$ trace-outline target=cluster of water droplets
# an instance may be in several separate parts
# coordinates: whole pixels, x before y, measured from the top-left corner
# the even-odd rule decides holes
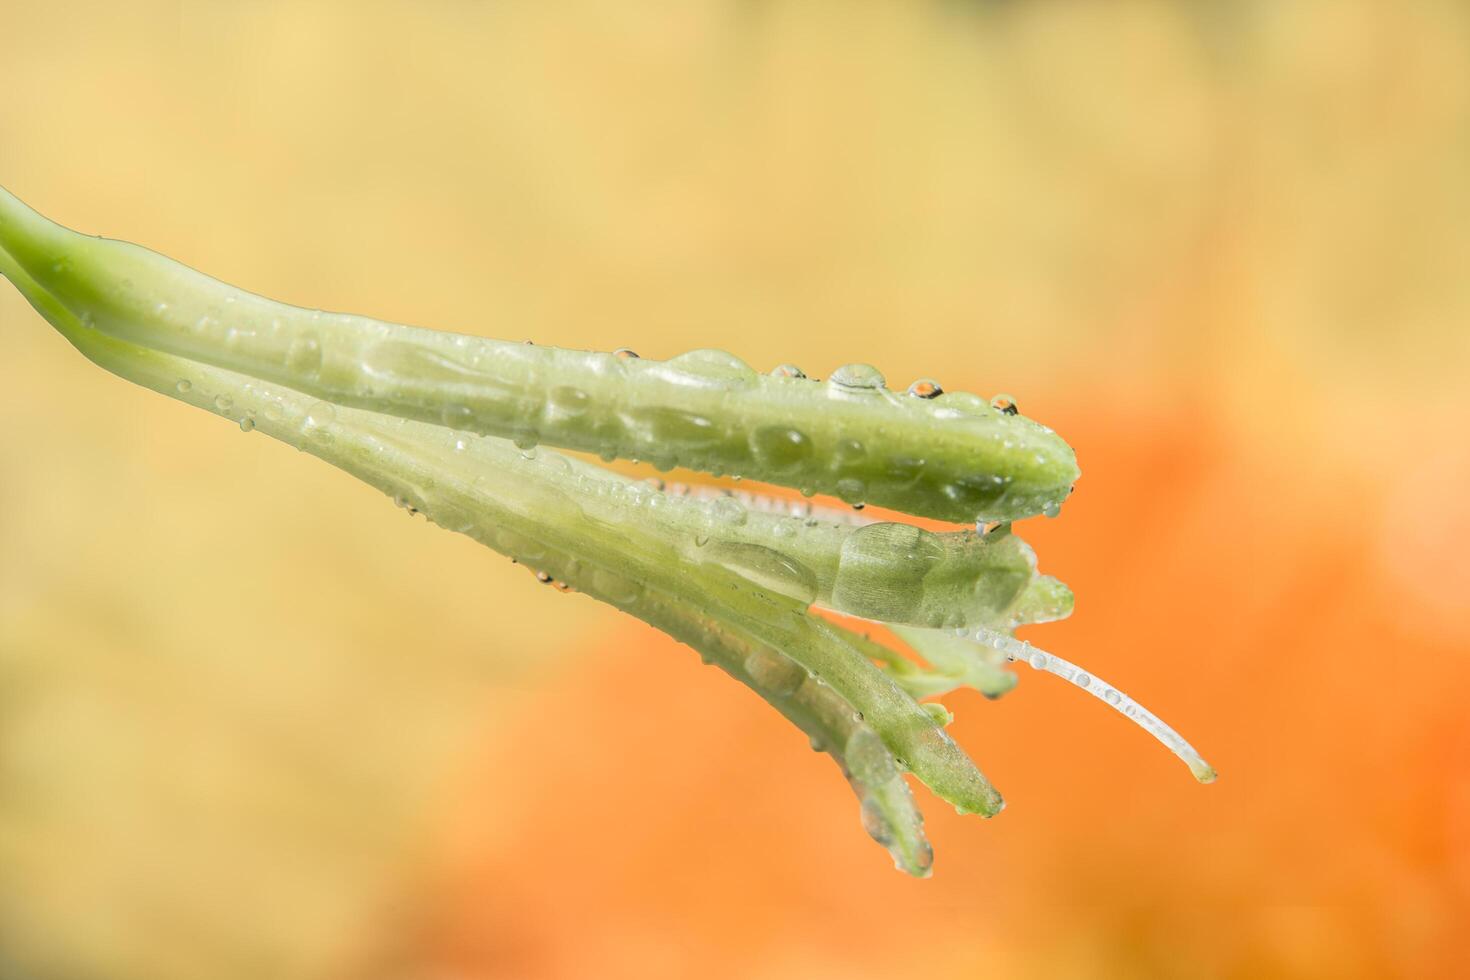
[[[647,485],[672,497],[714,501],[733,500],[748,514],[753,513],[789,518],[790,522],[777,524],[774,532],[779,536],[796,532],[801,526],[812,527],[822,523],[861,527],[877,520],[861,513],[823,506],[805,498],[799,499],[732,488],[728,489],[709,485],[678,482],[667,483],[660,479],[647,480]],[[722,505],[727,514],[733,513],[727,505]]]
[[[961,474],[931,487],[923,482],[927,460],[892,453],[892,430],[875,425],[886,458],[878,466],[860,435],[829,445],[799,420],[742,422],[723,412],[644,397],[644,377],[694,392],[758,391],[762,377],[738,356],[716,349],[693,350],[663,361],[644,360],[628,347],[608,353],[567,351],[460,336],[423,337],[386,324],[318,311],[260,315],[238,327],[231,309],[215,306],[197,318],[196,329],[225,337],[225,347],[274,351],[274,368],[291,383],[335,401],[408,415],[450,427],[499,434],[530,450],[543,442],[596,452],[605,459],[640,458],[663,470],[681,465],[719,475],[749,467],[752,475],[791,485],[808,496],[821,490],[861,509],[877,489],[885,501],[897,493],[944,494],[949,504],[984,511],[988,502],[1007,498],[1009,473]],[[861,404],[874,400],[939,420],[975,420],[1016,413],[1015,400],[1001,394],[988,401],[970,394],[946,392],[937,380],[920,377],[900,396],[888,391],[884,374],[868,363],[839,365],[823,385],[790,363],[771,370],[767,380],[807,384],[837,400]],[[1001,438],[1001,430],[977,429],[976,438]],[[324,355],[329,345],[334,353],[329,372]],[[877,473],[881,488],[868,485]],[[1054,514],[1061,501],[1046,506]],[[618,382],[611,391],[602,382]]]

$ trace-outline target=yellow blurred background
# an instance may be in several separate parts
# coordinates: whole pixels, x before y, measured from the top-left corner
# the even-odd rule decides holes
[[[1017,527],[1078,596],[1074,617],[1029,636],[1133,692],[1196,743],[1223,775],[1204,788],[1143,734],[1052,678],[1030,673],[1000,702],[955,694],[955,733],[1010,801],[995,821],[961,818],[921,791],[938,857],[931,881],[906,880],[866,837],[841,776],[766,705],[665,638],[582,597],[560,595],[474,543],[406,519],[383,497],[312,459],[99,373],[3,286],[0,307],[0,977],[56,980],[623,978],[1451,977],[1470,963],[1470,394],[1470,12],[1456,0],[1094,3],[1027,0],[572,2],[165,2],[24,4],[0,3],[0,182],[49,216],[85,231],[130,239],[275,299],[504,338],[664,355],[722,346],[763,369],[791,360],[822,376],[849,360],[876,363],[895,387],[932,374],[948,388],[1008,393],[1076,446],[1085,475],[1061,518]]]

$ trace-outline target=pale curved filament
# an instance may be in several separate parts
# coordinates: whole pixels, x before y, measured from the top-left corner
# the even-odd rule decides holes
[[[980,627],[969,632],[975,640],[1004,654],[1008,660],[1024,662],[1034,669],[1051,673],[1078,686],[1128,718],[1159,741],[1185,763],[1200,783],[1212,783],[1216,778],[1216,772],[1194,747],[1168,725],[1133,699],[1105,681],[1064,659],[999,631]]]

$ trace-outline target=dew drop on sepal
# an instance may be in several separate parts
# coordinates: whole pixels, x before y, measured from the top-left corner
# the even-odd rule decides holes
[[[759,649],[749,654],[744,662],[744,669],[751,679],[765,694],[779,698],[789,697],[796,692],[806,678],[805,671],[797,663],[778,653]]]
[[[938,382],[927,378],[914,381],[907,390],[908,395],[925,399],[933,399],[944,393],[942,388]]]
[[[774,425],[754,429],[749,438],[751,451],[762,465],[777,471],[789,469],[805,462],[812,454],[812,444],[804,433],[788,426]]]
[[[593,570],[591,577],[591,587],[599,592],[610,601],[625,605],[636,601],[643,593],[643,586],[631,579],[598,568]]]
[[[586,413],[591,403],[591,396],[585,391],[574,386],[560,385],[552,388],[549,393],[548,404],[553,413],[571,418],[579,417]]]
[[[853,390],[881,390],[886,384],[883,374],[875,366],[859,363],[855,363],[842,366],[835,370],[831,376],[829,384],[837,388]]]
[[[310,377],[316,375],[320,370],[322,362],[322,353],[320,344],[316,338],[309,335],[294,338],[287,351],[286,366],[291,372]]]
[[[849,736],[843,750],[844,761],[855,779],[868,785],[880,786],[897,776],[898,772],[892,755],[874,730],[865,726],[858,726]]]
[[[864,499],[867,493],[867,485],[863,480],[852,478],[845,478],[837,481],[835,488],[836,495],[846,503],[861,508],[864,504]]]
[[[862,824],[865,831],[874,841],[885,847],[891,846],[893,837],[891,826],[881,810],[879,803],[872,796],[867,796],[862,800],[861,810]]]
[[[733,498],[728,496],[718,498],[710,504],[710,512],[715,519],[724,524],[736,526],[744,525],[748,518],[746,508]]]
[[[309,406],[305,418],[307,426],[324,427],[333,423],[336,418],[336,409],[330,402],[318,401]]]
[[[720,540],[711,543],[707,535],[695,538],[696,546],[703,548],[710,545],[699,557],[701,561],[721,566],[747,579],[758,587],[806,605],[816,600],[818,589],[817,574],[810,568],[786,554],[758,544]]]
[[[867,457],[867,449],[861,441],[851,438],[838,440],[833,450],[833,469],[840,470],[849,468],[860,464]]]
[[[649,373],[666,381],[688,387],[703,388],[739,388],[754,382],[757,376],[756,372],[739,357],[723,350],[709,348],[692,350],[663,362],[654,362]]]

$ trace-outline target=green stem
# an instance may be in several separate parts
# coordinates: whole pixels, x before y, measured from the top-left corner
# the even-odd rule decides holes
[[[245,293],[137,246],[79,235],[46,220],[0,188],[0,271],[84,355],[109,371],[311,453],[386,492],[409,508],[655,626],[689,645],[770,702],[838,762],[862,802],[865,826],[911,874],[926,875],[933,857],[902,771],[907,770],[962,812],[997,813],[1002,798],[944,730],[949,712],[914,700],[967,685],[995,697],[1016,683],[1002,660],[1019,655],[1082,686],[1143,724],[1206,779],[1214,772],[1174,731],[1110,686],[1009,636],[1015,626],[1068,616],[1073,596],[1063,583],[1037,573],[1035,554],[1008,526],[944,533],[773,502],[754,494],[674,493],[535,446],[539,442],[759,479],[948,520],[1004,521],[1058,508],[1078,474],[1071,451],[1050,429],[964,394],[938,395],[932,383],[895,396],[866,365],[849,365],[823,386],[786,369],[764,378],[728,353],[698,350],[664,362],[485,340],[294,308]],[[929,663],[926,667],[808,611],[813,604],[887,624]]]

